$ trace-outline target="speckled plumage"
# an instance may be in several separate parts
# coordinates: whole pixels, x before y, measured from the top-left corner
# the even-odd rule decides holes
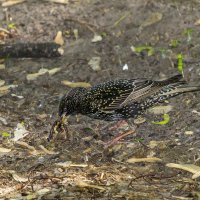
[[[166,80],[160,81],[155,81],[143,79],[131,79],[129,80],[125,79],[110,81],[103,83],[97,85],[88,89],[84,88],[77,88],[73,89],[63,96],[60,102],[59,111],[60,116],[80,113],[81,114],[86,115],[92,118],[109,121],[121,120],[131,118],[135,118],[144,113],[144,111],[158,103],[170,98],[186,92],[190,92],[200,90],[200,86],[188,86],[186,82],[181,80],[183,76],[177,75],[173,77]]]

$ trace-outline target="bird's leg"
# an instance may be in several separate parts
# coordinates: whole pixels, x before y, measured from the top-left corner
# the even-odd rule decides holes
[[[118,135],[113,139],[109,141],[104,144],[105,146],[105,148],[107,148],[114,145],[115,144],[120,140],[125,137],[131,134],[135,133],[135,131],[137,127],[138,126],[134,126],[134,128],[133,129],[128,131],[124,133],[122,133]]]
[[[124,133],[120,134],[113,139],[105,143],[104,146],[105,149],[109,147],[114,145],[115,144],[120,140],[125,137],[131,134],[135,133],[135,128],[134,130],[130,130]]]
[[[119,128],[124,128],[125,126],[125,130],[128,126],[127,127],[128,124],[126,120],[121,120],[119,121],[113,126],[108,129],[110,131],[115,130]]]

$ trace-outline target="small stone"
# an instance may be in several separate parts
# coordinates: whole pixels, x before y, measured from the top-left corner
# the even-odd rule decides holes
[[[97,34],[95,34],[92,40],[93,43],[102,41],[102,36]]]
[[[188,135],[193,135],[195,133],[192,131],[185,131],[185,133],[183,134]]]
[[[100,71],[101,69],[100,64],[101,58],[99,57],[92,57],[88,63],[93,70],[96,71]]]

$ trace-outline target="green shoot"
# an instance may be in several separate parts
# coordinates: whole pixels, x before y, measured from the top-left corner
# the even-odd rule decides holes
[[[179,53],[177,57],[178,59],[178,70],[182,75],[184,79],[183,66],[183,57],[182,53]]]
[[[100,35],[103,37],[106,37],[107,35],[107,33],[106,32],[102,32]]]
[[[12,135],[9,133],[4,131],[0,133],[2,136],[3,137],[10,137]]]
[[[8,26],[9,29],[16,29],[16,27],[15,23],[9,23]]]
[[[185,30],[184,30],[183,34],[187,36],[187,41],[188,43],[191,42],[192,38],[192,35],[193,29],[189,28]]]

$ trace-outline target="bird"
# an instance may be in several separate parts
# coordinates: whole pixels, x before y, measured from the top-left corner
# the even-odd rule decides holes
[[[144,79],[125,79],[113,80],[98,84],[90,88],[83,88],[81,87],[73,88],[62,97],[59,106],[59,115],[60,117],[69,115],[80,114],[88,116],[91,118],[107,121],[114,121],[125,120],[131,118],[136,118],[144,114],[145,111],[151,107],[155,106],[155,105],[178,95],[189,92],[200,91],[200,86],[189,86],[181,74],[179,74],[164,80],[159,81]]]

